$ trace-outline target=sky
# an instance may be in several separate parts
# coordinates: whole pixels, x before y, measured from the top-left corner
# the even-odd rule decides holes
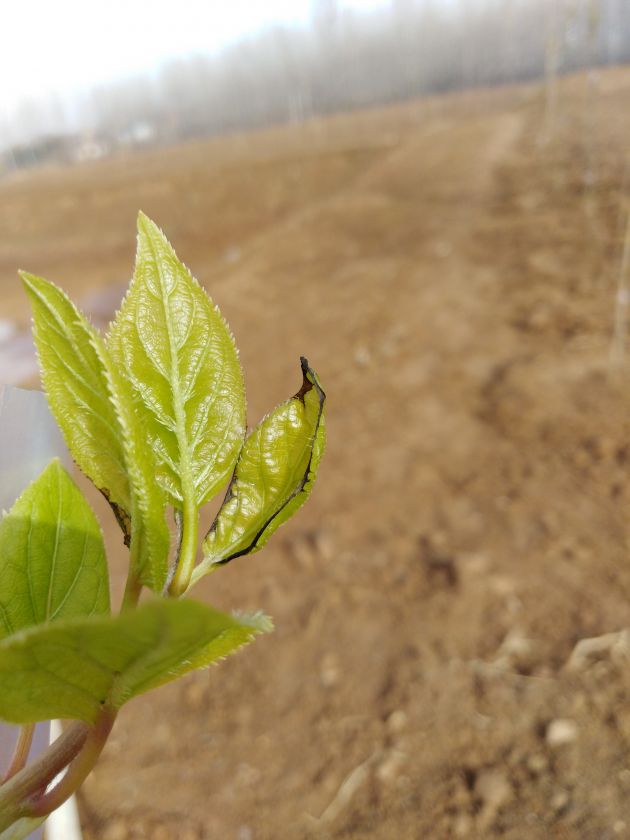
[[[3,110],[6,118],[23,99],[41,99],[52,93],[64,97],[93,85],[154,68],[162,60],[194,52],[214,51],[263,27],[279,23],[298,25],[308,21],[313,0],[0,0],[0,115]],[[344,0],[343,8],[368,9],[383,5],[383,0]]]

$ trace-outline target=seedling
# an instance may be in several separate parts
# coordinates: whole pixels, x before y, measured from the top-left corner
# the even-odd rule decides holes
[[[53,461],[19,498],[0,524],[0,720],[22,726],[15,754],[0,789],[0,840],[23,838],[81,785],[100,755],[122,705],[134,697],[226,656],[273,627],[265,615],[228,615],[186,597],[194,583],[232,560],[259,551],[277,528],[302,505],[310,493],[324,447],[324,393],[315,372],[301,359],[302,384],[297,394],[275,409],[246,437],[244,381],[234,340],[221,314],[181,262],[156,224],[140,213],[135,273],[127,295],[104,338],[57,286],[23,271],[21,276],[31,302],[42,381],[51,408],[76,463],[109,501],[129,551],[128,577],[119,615],[111,611],[106,556],[100,528],[88,502],[58,461]],[[60,718],[72,721],[48,751],[27,764],[35,722]],[[227,492],[209,532],[199,540],[199,510],[227,483]],[[166,522],[172,511],[174,538]],[[149,596],[139,604],[143,588]]]

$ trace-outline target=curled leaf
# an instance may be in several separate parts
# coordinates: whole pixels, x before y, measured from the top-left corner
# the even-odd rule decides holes
[[[324,409],[325,394],[315,373],[302,357],[303,384],[298,393],[266,416],[247,438],[240,455],[224,502],[203,544],[204,559],[194,572],[193,581],[207,573],[216,565],[258,550],[265,544],[273,532],[303,504],[310,494],[325,445]]]

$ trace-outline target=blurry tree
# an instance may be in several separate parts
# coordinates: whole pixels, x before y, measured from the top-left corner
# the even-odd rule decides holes
[[[378,104],[456,88],[546,78],[546,136],[552,132],[557,110],[557,78],[560,73],[598,64],[630,60],[630,0],[451,0],[392,0],[367,12],[352,11],[338,0],[313,0],[308,27],[273,27],[213,55],[198,55],[168,60],[152,74],[101,86],[73,105],[82,125],[118,143],[147,135],[148,126],[155,142],[171,142],[179,138],[249,128],[273,122],[301,119],[309,115]],[[64,119],[64,107],[53,114],[40,103],[27,103],[10,118],[10,131],[0,129],[0,149],[40,133],[71,130],[78,122]]]
[[[311,13],[311,18],[313,26],[320,38],[329,39],[333,36],[339,21],[339,5],[338,0],[312,0]]]
[[[561,16],[558,0],[549,0],[545,23],[545,112],[543,132],[543,141],[548,142],[553,138],[557,118],[558,100],[558,75],[561,57],[561,47],[560,22]]]

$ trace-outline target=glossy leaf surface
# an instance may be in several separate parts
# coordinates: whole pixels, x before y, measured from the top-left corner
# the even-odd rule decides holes
[[[260,423],[246,440],[240,456],[225,500],[203,544],[205,559],[195,571],[194,581],[214,565],[259,550],[275,530],[301,506],[310,494],[325,444],[324,410],[325,396],[317,377],[306,361],[302,359],[303,385],[297,395],[279,406]]]
[[[95,340],[95,345],[102,360],[112,400],[121,431],[125,463],[130,481],[130,521],[125,521],[126,511],[115,511],[130,545],[132,562],[140,582],[160,594],[168,576],[168,558],[170,538],[165,519],[166,495],[155,479],[155,462],[152,449],[148,444],[138,423],[133,407],[133,399],[129,383],[113,362],[99,335]]]
[[[270,620],[260,616],[234,618],[192,600],[155,600],[115,617],[95,617],[62,621],[32,628],[0,641],[0,720],[21,724],[56,718],[68,718],[94,722],[104,702],[116,709],[133,697],[224,657],[253,639],[254,635],[271,630]]]
[[[163,234],[152,221],[141,213],[138,220],[138,243],[135,273],[129,292],[111,328],[109,346],[113,357],[125,372],[133,388],[137,414],[157,457],[157,477],[176,507],[201,506],[227,479],[231,473],[243,439],[245,419],[244,383],[235,345],[228,328],[218,310],[178,258]]]
[[[61,429],[73,457],[81,469],[112,502],[129,512],[131,507],[130,489],[126,471],[121,430],[110,395],[105,368],[95,345],[96,331],[63,291],[50,282],[22,271],[21,276],[31,302],[34,323],[33,332],[39,360],[42,380],[51,410]]]
[[[109,582],[101,531],[92,511],[78,488],[56,459],[44,471],[24,492],[0,523],[0,639],[30,626],[70,617],[107,613],[109,609]]]
[[[59,288],[44,279],[21,273],[31,301],[34,319],[34,331],[43,382],[50,405],[74,458],[82,470],[105,495],[115,511],[128,542],[133,539],[137,544],[131,550],[141,582],[159,592],[164,586],[168,569],[169,534],[164,517],[166,497],[155,481],[155,466],[152,450],[137,424],[128,383],[120,374],[97,331]]]

